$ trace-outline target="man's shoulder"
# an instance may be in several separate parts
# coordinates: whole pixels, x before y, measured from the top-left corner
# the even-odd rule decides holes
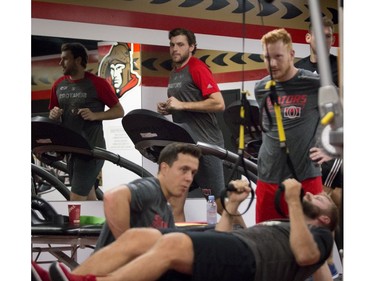
[[[308,57],[305,57],[301,59],[295,63],[295,67],[300,68],[302,68],[310,70],[314,70],[314,66],[315,64],[310,61],[310,56],[306,56]]]
[[[264,89],[267,82],[271,80],[270,77],[270,75],[268,75],[266,76],[260,80],[256,82],[255,83],[255,90],[260,90]]]
[[[131,188],[141,188],[148,187],[146,188],[159,187],[160,185],[158,179],[154,177],[143,177],[145,178],[140,178],[128,183],[128,187]]]
[[[201,66],[208,68],[207,64],[205,62],[198,58],[194,56],[192,56],[189,60],[188,64],[190,68],[191,67],[203,67]]]
[[[313,83],[318,83],[320,86],[320,78],[318,73],[312,71],[307,69],[299,68],[298,71],[298,73],[296,77],[297,78],[300,80],[310,81]]]
[[[69,79],[69,76],[65,75],[62,76],[61,76],[56,80],[55,80],[54,84],[56,85],[60,83]]]
[[[88,71],[85,71],[85,78],[86,78],[97,81],[104,82],[102,81],[106,82],[107,81],[103,78],[92,73]]]

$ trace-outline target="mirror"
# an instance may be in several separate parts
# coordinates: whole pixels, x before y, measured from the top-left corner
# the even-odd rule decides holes
[[[48,116],[48,107],[51,85],[63,74],[59,65],[61,44],[67,42],[80,42],[88,48],[89,58],[87,71],[109,79],[114,88],[122,85],[117,92],[126,113],[134,109],[143,108],[155,111],[157,102],[165,100],[169,74],[171,67],[171,61],[168,47],[133,43],[124,43],[46,36],[32,36],[32,116]],[[198,49],[195,56],[204,61],[209,66],[221,88],[227,104],[239,99],[241,82],[244,78],[251,81],[246,81],[246,87],[266,74],[263,62],[258,54],[246,54],[242,57],[242,53],[216,50]],[[119,154],[136,163],[141,165],[147,170],[156,173],[155,164],[145,159],[139,159],[139,153],[135,149],[117,120],[110,120],[115,122],[103,121],[105,131],[108,150]],[[119,172],[117,168],[111,165],[103,170],[104,189],[113,187],[119,183],[118,176],[123,174],[123,168],[119,174],[112,171],[114,169]],[[114,83],[116,72],[121,67],[122,77],[126,83]],[[235,150],[230,142],[230,137],[226,135],[227,149]],[[229,131],[222,117],[218,116],[224,131]],[[108,178],[115,178],[114,182],[109,181]],[[109,172],[115,177],[107,176]],[[125,182],[130,181],[123,177]],[[122,71],[129,65],[126,71]]]

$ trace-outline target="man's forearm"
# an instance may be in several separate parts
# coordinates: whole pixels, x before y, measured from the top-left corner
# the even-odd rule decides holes
[[[232,214],[236,214],[237,212],[237,207],[233,205],[228,204],[228,206],[226,206],[227,210],[223,210],[221,217],[215,228],[215,230],[224,232],[228,232],[232,230],[233,229],[234,219],[235,217],[231,215]],[[230,214],[229,213],[227,212],[230,212]]]
[[[297,261],[301,265],[308,265],[314,263],[318,261],[320,257],[320,253],[315,241],[314,242],[313,236],[307,226],[303,212],[301,202],[297,201],[291,203],[288,202],[289,215],[291,228],[290,236],[290,240],[291,248]]]
[[[115,107],[110,108],[106,111],[102,112],[97,112],[97,120],[111,120],[119,118],[122,118],[124,115],[124,111],[120,103],[119,103],[114,106]]]

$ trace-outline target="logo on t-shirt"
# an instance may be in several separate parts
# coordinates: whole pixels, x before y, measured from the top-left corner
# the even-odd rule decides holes
[[[207,89],[210,89],[214,87],[210,84],[208,84],[207,87]]]
[[[161,216],[157,214],[155,214],[152,224],[152,228],[153,227],[157,229],[163,228],[167,228],[168,227],[168,223],[164,221],[163,220]]]

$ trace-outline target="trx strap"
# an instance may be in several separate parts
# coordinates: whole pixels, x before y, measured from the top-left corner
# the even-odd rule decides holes
[[[275,198],[274,203],[275,203],[275,207],[278,213],[284,217],[287,218],[287,215],[282,211],[281,204],[281,194],[285,192],[285,185],[282,183],[280,183],[278,188],[275,194]],[[303,199],[305,193],[303,187],[301,188],[300,199],[302,203]]]
[[[238,152],[239,157],[236,162],[234,166],[225,189],[222,192],[220,196],[220,201],[224,209],[229,215],[234,216],[240,216],[248,211],[254,199],[255,195],[254,189],[251,187],[251,183],[250,178],[247,171],[244,158],[244,151],[245,143],[244,139],[245,123],[245,106],[248,102],[246,96],[246,92],[244,89],[244,65],[242,65],[242,85],[240,115],[239,137]],[[228,212],[225,206],[225,199],[227,196],[227,192],[236,192],[236,189],[229,183],[240,164],[242,164],[245,176],[248,180],[251,192],[251,197],[248,206],[245,211],[241,214],[232,214]],[[242,2],[242,7],[243,11],[242,16],[242,32],[243,34],[242,39],[242,43],[243,55],[245,51],[246,22],[245,17],[246,11],[245,7],[247,2],[244,0]],[[251,113],[249,118],[252,118]],[[251,129],[248,130],[251,132]]]
[[[269,90],[264,99],[260,109],[260,120],[263,120],[263,109],[266,109],[266,113],[269,120],[269,131],[272,127],[272,118],[269,112],[268,108],[266,104],[269,97],[274,109],[278,134],[280,148],[286,155],[287,164],[291,172],[293,177],[298,180],[297,174],[295,170],[294,166],[290,157],[289,150],[286,141],[286,137],[283,125],[280,105],[278,100],[278,96],[276,90],[276,83],[273,77],[271,67],[269,62],[269,69],[270,81],[267,82],[265,86],[265,90]],[[282,212],[279,204],[279,200],[278,196],[275,196],[275,207],[279,214],[285,217],[284,211]],[[265,45],[267,56],[269,59],[269,54],[266,42]],[[261,127],[264,132],[263,121],[261,121]],[[280,182],[279,187],[282,186]]]
[[[254,189],[251,186],[251,182],[249,178],[245,163],[244,156],[244,136],[245,104],[248,102],[246,98],[246,92],[244,90],[241,94],[242,96],[241,100],[240,115],[239,138],[239,144],[238,153],[239,157],[236,162],[234,166],[225,189],[221,192],[220,201],[224,209],[229,215],[234,216],[240,216],[248,211],[254,199],[255,195]],[[228,212],[225,206],[225,199],[227,196],[227,192],[237,192],[233,185],[229,183],[240,164],[242,165],[244,172],[245,176],[248,180],[251,191],[250,201],[246,209],[243,213],[239,214],[232,214]]]
[[[266,83],[265,89],[270,91],[266,96],[263,102],[260,113],[264,107],[270,122],[269,129],[271,129],[272,125],[272,119],[267,107],[265,106],[267,98],[269,97],[273,105],[276,119],[276,123],[278,131],[279,141],[280,145],[280,149],[282,149],[286,155],[287,164],[291,172],[293,177],[297,180],[299,180],[295,169],[291,159],[288,147],[286,141],[286,137],[282,121],[281,111],[276,91],[276,82],[272,78],[272,73],[271,76],[271,80]],[[287,217],[282,210],[280,205],[281,195],[285,188],[281,182],[275,195],[274,202],[275,208],[278,213],[283,217]],[[304,190],[302,188],[301,193],[301,201],[304,194]],[[315,131],[318,129],[318,121]],[[261,112],[260,118],[262,118],[262,114]],[[261,130],[264,130],[263,125]]]
[[[266,83],[265,89],[270,90],[269,94],[265,97],[263,106],[266,101],[268,97],[269,97],[274,108],[278,133],[280,148],[285,153],[286,157],[287,164],[291,172],[293,177],[298,181],[298,178],[293,164],[290,156],[288,147],[286,141],[286,137],[283,125],[280,105],[278,101],[278,97],[276,91],[276,82],[272,78],[272,72],[270,72],[271,80]],[[279,183],[279,187],[275,195],[274,202],[276,210],[282,217],[287,217],[281,208],[280,203],[281,198],[281,194],[285,189],[282,183]],[[267,105],[262,108],[266,108],[270,124],[270,129],[272,125],[272,119],[268,111]]]

